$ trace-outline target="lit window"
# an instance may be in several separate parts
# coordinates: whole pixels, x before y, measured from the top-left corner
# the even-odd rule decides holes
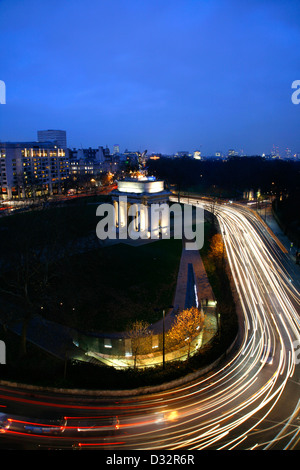
[[[112,348],[112,346],[111,339],[104,339],[104,347],[107,348]]]

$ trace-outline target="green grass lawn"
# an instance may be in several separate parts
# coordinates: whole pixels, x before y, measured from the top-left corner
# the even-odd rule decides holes
[[[162,310],[168,308],[172,303],[175,291],[182,247],[181,240],[162,240],[137,247],[121,244],[103,248],[65,258],[60,264],[60,268],[52,285],[51,297],[56,301],[51,303],[51,308],[44,309],[45,315],[54,320],[81,329],[100,332],[123,331],[133,319],[143,319],[150,324],[161,318]]]
[[[125,330],[130,321],[140,319],[153,323],[161,318],[163,309],[167,309],[172,303],[175,292],[182,247],[182,241],[172,239],[159,241],[135,247],[124,244],[97,248],[83,253],[66,256],[51,266],[51,280],[44,303],[43,315],[52,320],[85,331],[116,332]],[[130,371],[115,371],[114,369],[83,364],[68,365],[66,377],[63,361],[54,358],[30,344],[26,356],[16,361],[19,349],[19,341],[9,330],[0,337],[6,341],[8,356],[8,365],[0,368],[0,378],[44,385],[90,388],[126,388],[161,383],[167,380],[172,380],[215,360],[228,346],[232,333],[232,323],[233,311],[228,311],[229,294],[228,283],[224,283],[221,274],[214,271],[209,264],[208,255],[210,247],[210,237],[216,232],[210,223],[205,223],[205,243],[200,253],[204,261],[222,313],[222,335],[227,341],[217,341],[209,349],[194,357],[188,363],[172,364],[165,370],[160,369],[134,373]],[[17,235],[30,237],[30,241],[37,240],[42,244],[44,240],[40,235],[46,233],[48,241],[59,226],[63,234],[69,239],[94,232],[97,222],[95,214],[96,206],[82,203],[40,212],[28,213],[3,219],[0,224],[0,229],[6,225],[7,229],[1,232],[8,243],[12,228]],[[27,226],[29,230],[21,230]]]
[[[7,245],[17,236],[28,237],[32,245],[45,244],[45,239],[56,238],[60,243],[64,243],[94,233],[96,239],[96,226],[99,219],[96,215],[97,203],[107,202],[108,196],[91,196],[83,198],[72,199],[61,205],[52,205],[46,208],[37,210],[31,210],[24,212],[15,212],[8,216],[0,218],[0,241],[2,246]]]
[[[161,317],[162,311],[171,305],[175,291],[182,246],[180,240],[162,240],[137,247],[121,244],[104,247],[100,245],[96,235],[96,225],[100,218],[96,216],[97,202],[105,202],[107,197],[90,197],[71,201],[66,205],[16,214],[0,219],[0,258],[12,261],[12,278],[17,279],[20,257],[45,246],[49,246],[55,259],[50,258],[50,272],[47,290],[36,297],[36,304],[43,306],[43,315],[52,320],[78,329],[93,331],[123,331],[131,320],[142,319],[151,324]],[[92,244],[84,247],[85,252],[72,251],[73,242],[88,237]],[[31,292],[35,292],[41,274],[37,274],[32,280]],[[67,254],[61,259],[61,246]],[[28,269],[35,270],[35,265],[31,262]]]

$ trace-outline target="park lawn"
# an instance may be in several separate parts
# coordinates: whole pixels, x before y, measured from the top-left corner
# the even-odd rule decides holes
[[[35,246],[44,245],[47,240],[55,238],[61,244],[65,244],[73,240],[90,235],[92,232],[96,236],[96,226],[99,220],[96,215],[97,205],[107,201],[107,196],[91,196],[86,198],[71,199],[63,204],[54,204],[48,207],[22,212],[14,212],[10,215],[0,219],[0,241],[2,245],[9,246],[11,240],[22,235],[22,238],[30,238],[30,243]]]
[[[92,197],[71,201],[65,205],[19,213],[0,219],[0,232],[1,258],[12,263],[11,277],[17,279],[21,256],[37,252],[43,261],[43,251],[48,245],[51,251],[49,280],[47,290],[33,300],[44,309],[39,311],[46,317],[56,322],[86,331],[123,331],[131,320],[142,319],[151,324],[160,318],[163,310],[171,306],[175,291],[182,246],[180,240],[162,240],[136,247],[125,244],[118,244],[111,246],[101,246],[96,235],[96,226],[99,219],[96,215],[97,203],[106,202],[106,197]],[[36,269],[35,263],[30,263],[30,269]],[[33,289],[40,279],[34,279]],[[86,241],[82,249],[80,240]],[[80,242],[79,246],[73,242]]]
[[[49,293],[52,300],[42,313],[52,320],[86,331],[109,332],[124,331],[130,322],[136,319],[146,320],[150,325],[161,318],[163,309],[167,309],[172,303],[175,292],[182,247],[182,241],[172,239],[158,241],[136,247],[125,244],[119,244],[100,248],[80,254],[73,255],[62,260],[56,268],[55,277]]]

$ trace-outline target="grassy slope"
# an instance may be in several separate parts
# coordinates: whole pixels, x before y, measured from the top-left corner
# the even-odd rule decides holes
[[[123,331],[131,319],[143,319],[149,323],[153,323],[161,317],[161,312],[171,304],[175,290],[181,251],[181,240],[161,240],[156,242],[137,247],[121,244],[91,251],[86,253],[75,255],[65,260],[52,288],[53,296],[58,300],[48,314],[49,318],[80,328],[88,330],[107,331]],[[64,303],[61,308],[58,303]]]

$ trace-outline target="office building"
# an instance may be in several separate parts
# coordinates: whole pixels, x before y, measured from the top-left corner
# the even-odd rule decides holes
[[[5,143],[0,143],[0,197],[4,199],[33,197],[47,194],[50,195],[61,192],[64,182],[69,176],[69,166],[68,151],[64,149],[59,148],[51,142],[7,142]]]
[[[113,154],[119,154],[120,152],[120,148],[118,144],[115,144],[113,147]]]
[[[66,149],[67,147],[66,131],[62,130],[41,130],[37,132],[38,140],[40,142],[53,142],[58,147],[62,149]]]

